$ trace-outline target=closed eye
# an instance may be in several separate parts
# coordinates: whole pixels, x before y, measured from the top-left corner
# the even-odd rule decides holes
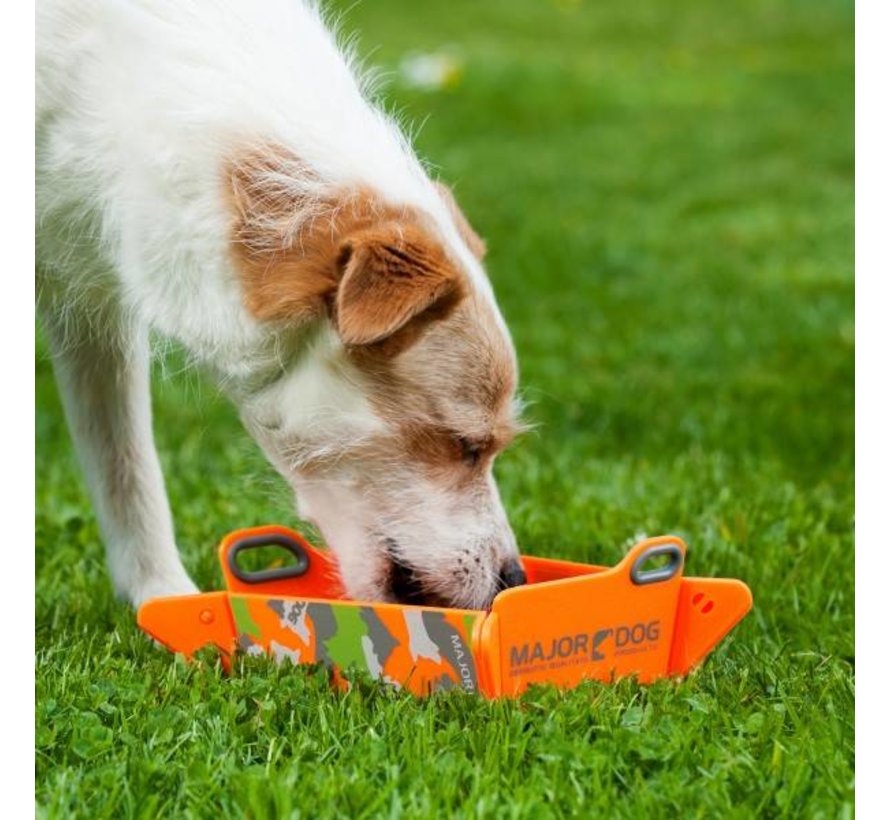
[[[477,443],[468,440],[464,438],[459,438],[458,441],[460,447],[461,457],[463,461],[471,466],[477,466],[482,457],[483,451],[481,446]]]
[[[476,434],[462,434],[453,429],[449,430],[440,430],[436,433],[423,432],[421,428],[414,430],[414,442],[421,452],[426,451],[429,456],[437,455],[440,459],[444,454],[452,462],[459,462],[468,467],[474,468],[491,460],[510,444],[516,432],[517,425],[512,423],[508,425],[502,425],[489,432],[480,432]],[[438,447],[434,450],[428,446],[437,441]]]
[[[492,448],[492,442],[490,439],[478,440],[460,436],[456,436],[455,439],[460,458],[464,463],[472,467],[477,466],[487,454],[491,452]]]

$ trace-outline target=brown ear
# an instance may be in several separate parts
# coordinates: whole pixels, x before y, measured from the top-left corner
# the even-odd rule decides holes
[[[336,298],[336,322],[341,339],[348,345],[365,345],[380,341],[390,336],[437,303],[459,299],[462,294],[460,274],[438,245],[420,229],[410,224],[392,222],[357,232],[348,238],[341,247],[340,262],[343,274]]]
[[[481,261],[484,257],[487,250],[485,242],[476,233],[459,207],[452,190],[447,184],[435,180],[434,184],[449,210],[459,233],[473,254]]]
[[[231,230],[231,250],[243,285],[245,305],[254,316],[262,320],[306,320],[322,314],[337,285],[335,265],[337,246],[332,234],[335,230],[334,212],[327,202],[309,196],[305,191],[311,191],[318,181],[295,156],[275,145],[260,147],[239,157],[228,166],[225,178],[232,217]]]

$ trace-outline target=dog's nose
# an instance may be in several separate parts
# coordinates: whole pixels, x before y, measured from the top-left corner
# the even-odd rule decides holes
[[[519,561],[515,558],[511,558],[502,566],[499,578],[499,585],[501,589],[506,589],[522,585],[527,582],[527,577]]]

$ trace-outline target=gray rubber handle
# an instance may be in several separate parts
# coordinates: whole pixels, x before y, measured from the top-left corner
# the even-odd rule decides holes
[[[632,582],[637,585],[649,584],[669,580],[682,570],[683,564],[683,553],[678,545],[671,543],[667,543],[653,546],[644,551],[634,562],[631,568],[630,575]],[[670,556],[670,561],[663,566],[648,570],[641,569],[647,561],[660,556]]]
[[[243,582],[252,584],[303,576],[309,567],[309,558],[301,544],[285,535],[272,533],[268,535],[256,535],[247,537],[238,541],[230,547],[227,556],[229,568],[234,576]],[[286,550],[296,559],[296,563],[292,565],[251,572],[242,569],[237,563],[237,556],[243,551],[267,546],[277,546]]]

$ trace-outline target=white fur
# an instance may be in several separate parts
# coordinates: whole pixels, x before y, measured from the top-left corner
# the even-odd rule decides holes
[[[367,535],[359,518],[346,512],[368,502],[346,475],[324,482],[300,475],[299,457],[266,429],[269,425],[336,452],[383,430],[384,422],[375,416],[335,334],[325,325],[293,331],[261,325],[247,312],[229,248],[229,214],[222,188],[224,164],[237,146],[268,141],[289,147],[325,186],[367,187],[389,203],[416,206],[432,216],[442,237],[507,334],[482,267],[463,242],[446,207],[396,124],[368,101],[368,91],[313,3],[289,0],[39,0],[37,24],[37,249],[39,308],[55,353],[60,389],[103,532],[116,589],[135,604],[155,595],[194,589],[176,554],[172,523],[152,439],[148,384],[149,332],[175,339],[213,372],[241,408],[245,422],[300,495],[305,514],[319,521],[339,553],[353,591],[373,593],[374,558],[361,567],[360,545]],[[498,556],[516,551],[495,489],[483,534],[504,544]],[[460,540],[444,518],[456,508],[452,500],[440,514],[427,510],[432,531],[444,532],[445,551]],[[288,377],[265,386],[265,376],[285,364]],[[425,538],[416,524],[406,540]]]

